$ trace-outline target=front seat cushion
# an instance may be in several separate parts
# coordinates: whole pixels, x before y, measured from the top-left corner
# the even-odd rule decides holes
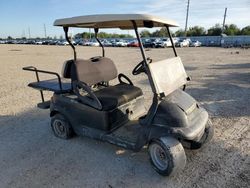
[[[126,84],[117,84],[119,85],[111,86],[110,86],[94,92],[94,93],[100,101],[103,107],[102,110],[110,110],[115,108],[132,100],[138,97],[143,95],[142,90],[139,88],[132,85]]]

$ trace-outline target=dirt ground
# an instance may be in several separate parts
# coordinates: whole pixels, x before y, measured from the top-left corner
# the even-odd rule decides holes
[[[42,69],[60,72],[63,61],[73,58],[70,47],[60,46],[36,46],[0,45],[0,175],[0,187],[105,187],[109,188],[124,187],[213,187],[248,187],[250,183],[250,63],[250,50],[213,48],[178,48],[177,50],[182,59],[188,73],[193,78],[186,91],[197,99],[208,110],[215,127],[215,135],[212,142],[199,151],[186,151],[187,157],[187,164],[183,171],[172,177],[162,177],[155,172],[149,163],[147,150],[136,153],[109,144],[83,137],[76,137],[70,140],[62,140],[55,137],[50,128],[49,111],[36,108],[36,103],[40,101],[39,92],[27,87],[28,83],[34,80],[35,76],[29,72],[22,71],[22,67],[32,65]],[[141,59],[139,49],[133,48],[106,48],[106,56],[114,60],[120,72],[127,74],[137,86],[143,88],[147,106],[151,101],[151,90],[146,81],[144,75],[132,76],[131,70]],[[157,60],[172,56],[172,51],[168,49],[153,49],[146,52],[153,60]],[[79,56],[85,58],[101,54],[101,49],[94,47],[78,47]],[[51,93],[46,93],[48,99]]]

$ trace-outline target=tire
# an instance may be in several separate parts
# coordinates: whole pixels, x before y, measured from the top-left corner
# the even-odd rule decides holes
[[[55,136],[60,138],[63,139],[68,139],[73,137],[74,133],[72,127],[66,118],[61,114],[55,114],[51,119],[51,124],[52,130]]]
[[[165,176],[169,176],[174,174],[185,167],[186,161],[186,157],[184,149],[182,145],[177,139],[170,137],[161,137],[160,139],[154,140],[150,143],[149,147],[149,151],[150,161],[155,170],[161,175]]]
[[[209,119],[205,128],[204,134],[203,135],[199,141],[192,141],[190,147],[190,149],[199,149],[201,148],[206,144],[212,140],[214,133],[214,127],[210,119]]]
[[[211,141],[214,135],[214,127],[210,119],[209,119],[207,123],[207,125],[205,129],[205,131],[206,135],[207,135],[205,140],[204,143],[205,144]]]

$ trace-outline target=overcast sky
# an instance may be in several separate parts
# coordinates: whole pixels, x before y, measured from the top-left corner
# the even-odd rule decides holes
[[[28,28],[30,28],[31,37],[44,37],[44,24],[46,25],[47,35],[54,37],[55,35],[58,37],[63,34],[62,29],[52,25],[55,19],[82,15],[108,13],[146,13],[176,20],[180,24],[180,28],[184,28],[186,12],[187,0],[70,0],[0,0],[0,22],[1,26],[0,33],[0,37],[8,37],[6,36],[20,37],[24,36],[28,37]],[[190,0],[190,10],[188,27],[198,25],[208,28],[218,23],[222,24],[225,6],[228,8],[226,24],[234,23],[241,28],[250,25],[250,0]],[[110,32],[124,33],[128,33],[128,31],[112,30]],[[74,34],[80,30],[72,30]]]

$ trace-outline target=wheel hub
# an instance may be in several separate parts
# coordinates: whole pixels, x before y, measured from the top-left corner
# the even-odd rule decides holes
[[[153,144],[150,148],[150,152],[151,158],[153,162],[157,167],[158,168],[164,170],[167,168],[168,168],[168,162],[166,154],[164,150],[161,146],[157,144]]]
[[[158,152],[158,154],[161,160],[165,160],[166,158],[165,152],[161,149],[159,147]]]
[[[64,122],[63,122],[60,120],[55,120],[54,123],[54,128],[57,134],[60,135],[64,135],[65,133],[65,129]]]

